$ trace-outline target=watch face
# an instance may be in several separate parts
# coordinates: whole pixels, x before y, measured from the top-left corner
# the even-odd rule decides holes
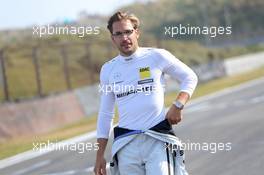
[[[182,109],[183,109],[184,106],[181,102],[177,101],[176,101],[173,103],[177,108]]]

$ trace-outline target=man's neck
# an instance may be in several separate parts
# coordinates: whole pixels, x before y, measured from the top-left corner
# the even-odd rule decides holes
[[[133,52],[129,54],[125,54],[121,52],[120,51],[120,55],[124,57],[128,57],[132,55],[137,51],[139,47],[137,47]]]

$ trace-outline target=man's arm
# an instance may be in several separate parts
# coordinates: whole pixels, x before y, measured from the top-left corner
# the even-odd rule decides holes
[[[94,171],[96,175],[105,175],[106,173],[106,162],[104,156],[105,151],[107,144],[108,139],[111,126],[113,122],[114,111],[115,99],[114,94],[111,90],[108,80],[109,74],[107,67],[103,66],[100,73],[100,78],[101,94],[101,98],[100,107],[98,115],[97,126],[97,141],[99,149],[97,151],[95,166]]]
[[[198,80],[197,76],[196,75],[190,68],[186,69],[185,64],[185,69],[182,69],[180,72],[179,68],[177,71],[182,73],[179,75],[183,76],[180,78],[180,92],[166,114],[166,118],[167,118],[170,124],[178,124],[182,119],[182,110],[184,106],[188,101],[190,99],[193,92],[197,84]],[[168,71],[171,76],[174,76],[174,78],[178,78],[177,75],[173,69],[172,67],[170,71]],[[189,71],[184,71],[187,70]]]
[[[160,67],[162,71],[163,72],[169,75],[174,79],[179,81],[180,83],[180,92],[177,97],[175,101],[171,107],[166,115],[166,117],[171,124],[176,124],[180,122],[182,118],[182,116],[181,112],[184,106],[190,98],[192,94],[196,87],[198,80],[197,75],[186,65],[169,52],[165,50],[159,50],[159,55],[160,60],[156,62],[158,62]]]

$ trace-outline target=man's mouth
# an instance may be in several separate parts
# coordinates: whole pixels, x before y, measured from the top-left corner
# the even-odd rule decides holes
[[[123,43],[122,42],[121,47],[125,49],[129,49],[132,45],[132,43]]]

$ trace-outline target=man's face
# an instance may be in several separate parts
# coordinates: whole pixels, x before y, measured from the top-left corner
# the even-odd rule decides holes
[[[112,35],[111,37],[113,42],[119,50],[121,55],[126,56],[128,56],[134,53],[138,47],[138,43],[139,33],[138,29],[134,29],[132,24],[130,20],[123,20],[115,22],[114,22],[112,26],[113,30],[112,31]]]

